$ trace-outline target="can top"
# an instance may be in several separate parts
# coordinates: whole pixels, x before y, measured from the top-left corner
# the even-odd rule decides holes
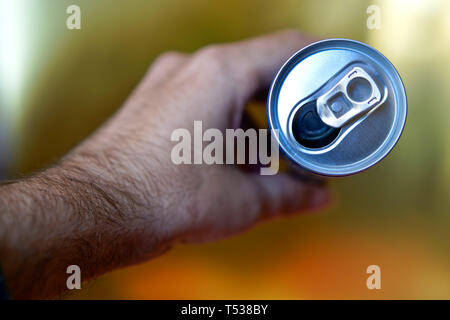
[[[270,127],[281,148],[290,159],[302,167],[318,174],[333,176],[350,175],[366,169],[383,159],[392,149],[402,133],[406,119],[407,107],[406,93],[399,74],[386,57],[372,47],[357,41],[344,39],[328,39],[311,44],[294,54],[282,67],[275,78],[269,93],[267,110]]]

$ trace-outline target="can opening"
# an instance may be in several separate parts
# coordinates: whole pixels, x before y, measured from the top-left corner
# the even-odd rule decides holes
[[[329,126],[321,120],[317,112],[316,100],[309,102],[300,108],[295,115],[292,124],[292,129],[293,135],[297,142],[303,146],[309,148],[320,148],[329,145],[338,136],[340,129]]]

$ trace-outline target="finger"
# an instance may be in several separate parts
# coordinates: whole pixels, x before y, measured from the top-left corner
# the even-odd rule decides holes
[[[309,211],[314,211],[325,208],[331,201],[331,195],[329,191],[322,186],[308,184],[299,179],[286,174],[279,174],[272,176],[265,176],[255,175],[251,176],[261,205],[261,210],[260,214],[262,218],[269,218],[277,216],[281,214],[285,215]]]
[[[231,72],[235,80],[237,93],[245,99],[247,99],[260,90],[268,87],[278,71],[286,60],[296,52],[311,43],[318,40],[311,37],[306,36],[296,31],[288,30],[254,38],[236,43],[225,45],[226,50],[228,50],[228,59],[230,59]]]
[[[221,170],[213,170],[199,190],[202,198],[208,201],[200,201],[196,208],[196,219],[187,224],[183,222],[178,228],[185,231],[181,231],[181,238],[187,241],[200,241],[216,239],[236,234],[249,229],[257,222],[278,216],[304,212],[308,210],[317,210],[324,207],[330,200],[329,193],[324,189],[307,185],[287,175],[281,174],[274,176],[259,176],[246,174],[236,168],[226,167]],[[220,180],[220,189],[216,183]]]

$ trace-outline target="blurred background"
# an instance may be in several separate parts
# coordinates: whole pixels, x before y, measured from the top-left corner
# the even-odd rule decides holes
[[[276,1],[251,0],[221,1],[197,0],[57,1],[47,0],[0,0],[0,177],[17,177],[49,165],[87,136],[121,105],[156,56],[167,50],[191,52],[210,43],[234,41],[284,28],[296,28],[323,38],[341,37],[359,40],[374,46],[390,59],[399,71],[407,91],[409,106],[406,128],[396,148],[383,162],[363,173],[330,181],[335,197],[333,206],[325,212],[262,225],[241,236],[212,244],[179,246],[165,255],[147,263],[113,272],[88,283],[66,298],[127,299],[292,299],[360,299],[450,299],[450,117],[450,1],[442,0],[331,1],[319,0],[302,1],[298,0]],[[381,290],[367,290],[365,269],[373,263],[381,267]],[[81,7],[81,30],[68,30],[66,9],[71,3]],[[368,5],[378,5],[381,11],[381,29],[369,30],[366,25]]]

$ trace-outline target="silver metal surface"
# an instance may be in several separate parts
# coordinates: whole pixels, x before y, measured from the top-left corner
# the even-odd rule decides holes
[[[269,94],[267,106],[269,125],[282,150],[292,161],[304,168],[315,173],[332,176],[340,176],[353,174],[369,168],[387,155],[398,141],[406,121],[407,105],[406,94],[400,77],[392,64],[380,53],[371,47],[360,42],[344,39],[331,39],[314,43],[293,55],[280,70],[274,80]],[[300,108],[309,102],[316,100],[321,96],[326,96],[320,107],[323,118],[327,118],[323,111],[328,108],[331,113],[340,113],[346,106],[351,110],[357,107],[357,113],[353,112],[337,123],[331,118],[328,125],[342,126],[338,135],[330,144],[320,148],[308,148],[299,143],[294,137],[292,130],[293,117]],[[351,98],[346,87],[340,88],[342,101],[351,102],[346,105],[331,105],[327,102],[334,97],[330,94],[339,86],[339,82],[344,75],[349,75],[355,68],[359,72],[363,71],[363,77],[369,82],[372,89],[369,99],[363,100],[370,104],[366,107],[354,105],[361,102]]]
[[[328,125],[335,128],[340,128],[350,120],[376,106],[382,101],[381,96],[381,92],[372,77],[360,67],[355,67],[348,72],[328,91],[324,94],[318,97],[317,102],[317,112],[323,122]]]

